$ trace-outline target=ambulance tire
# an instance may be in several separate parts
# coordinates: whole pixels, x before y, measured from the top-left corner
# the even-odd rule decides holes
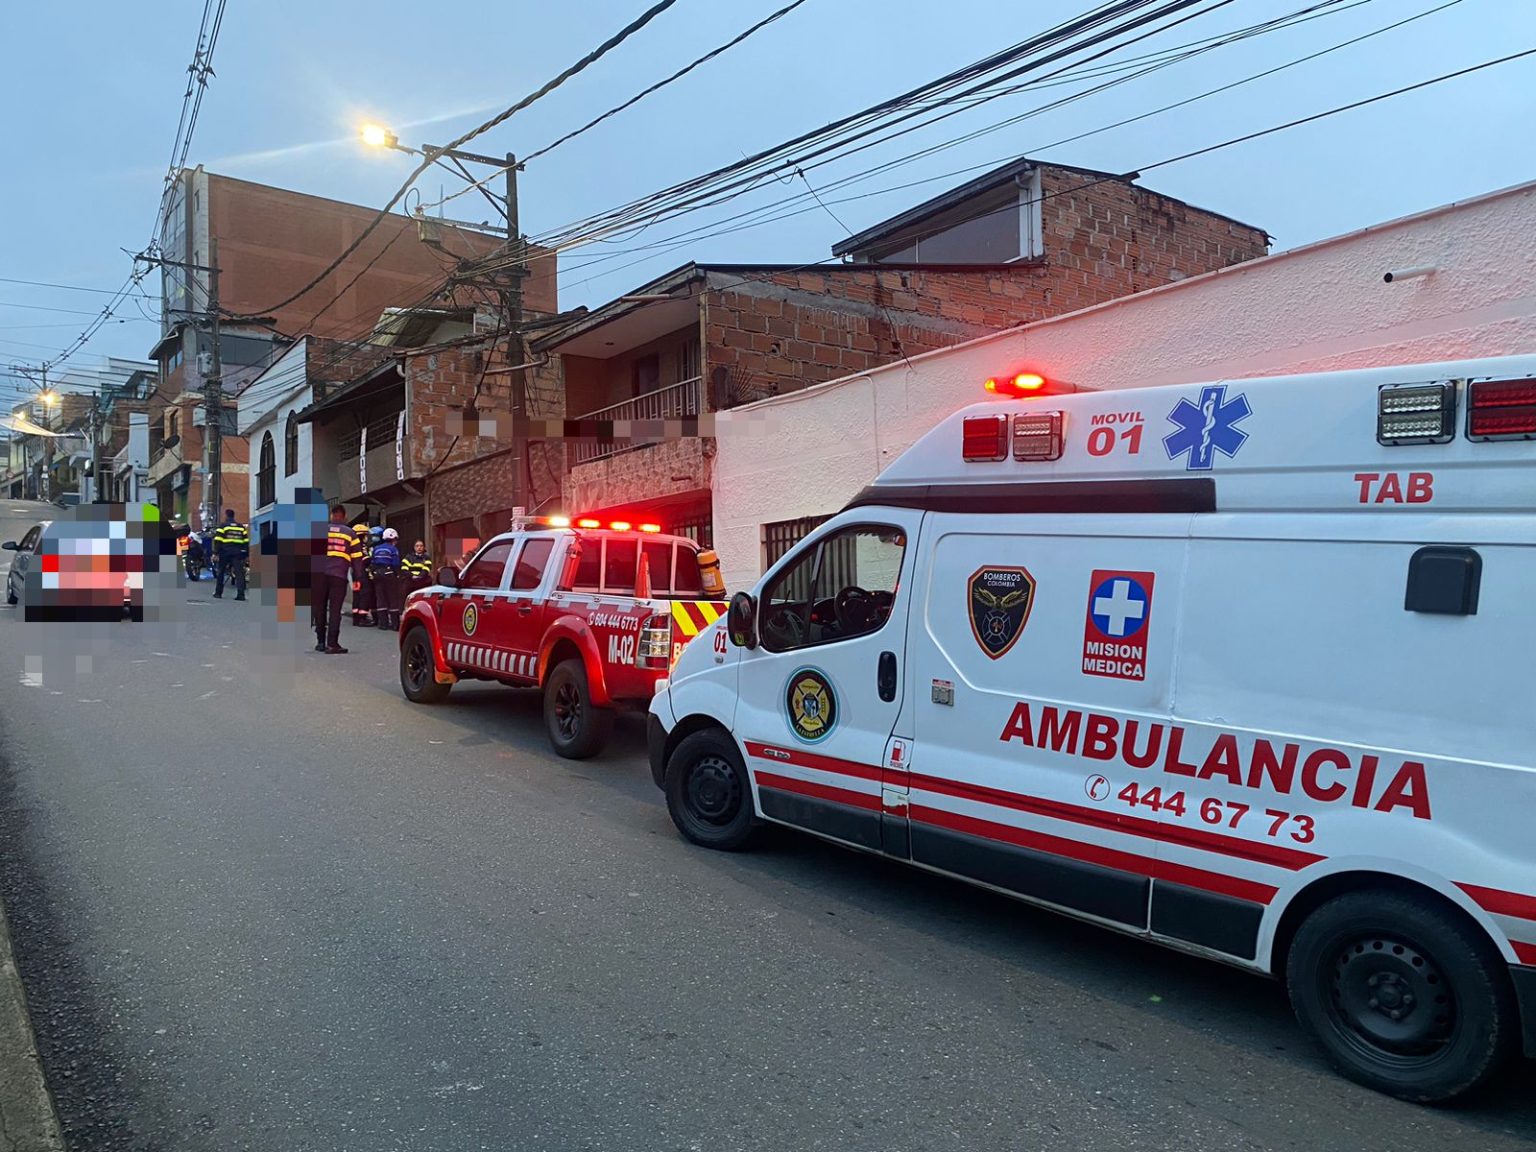
[[[758,827],[747,773],[733,739],[721,729],[707,728],[685,737],[668,758],[665,781],[666,804],[676,827],[686,839],[701,846],[726,851],[737,851],[748,845]]]
[[[606,746],[614,720],[613,710],[594,706],[584,666],[579,658],[570,658],[558,664],[549,675],[544,686],[543,705],[547,732],[553,748],[561,757],[571,759],[586,759],[598,753]]]
[[[1441,1103],[1473,1091],[1488,1080],[1515,1050],[1518,1017],[1504,962],[1488,940],[1450,910],[1405,893],[1377,890],[1346,893],[1318,907],[1299,927],[1288,952],[1286,977],[1294,1012],[1342,1074],[1375,1090],[1416,1103]]]
[[[414,703],[431,705],[443,702],[448,696],[452,685],[438,682],[435,675],[436,667],[430,638],[423,625],[417,624],[411,627],[401,644],[399,672],[402,690],[407,699]]]

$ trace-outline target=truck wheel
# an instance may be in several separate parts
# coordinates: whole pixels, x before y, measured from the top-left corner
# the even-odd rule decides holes
[[[435,679],[435,663],[430,639],[425,628],[419,624],[412,627],[400,646],[400,679],[403,692],[407,699],[417,704],[437,704],[446,699],[453,685],[440,683]]]
[[[597,754],[606,745],[613,721],[613,711],[593,706],[585,668],[580,659],[567,659],[556,666],[547,679],[544,689],[544,714],[550,742],[559,756],[571,759],[585,759]]]
[[[1294,1012],[1342,1074],[1378,1091],[1421,1104],[1447,1101],[1475,1089],[1492,1076],[1514,1047],[1517,1015],[1504,963],[1490,942],[1446,910],[1411,895],[1377,890],[1346,893],[1320,906],[1300,925],[1288,954],[1286,975]]]
[[[727,734],[717,729],[704,729],[683,739],[667,761],[665,789],[669,813],[681,834],[696,845],[733,852],[747,846],[757,826],[748,777],[735,744]]]

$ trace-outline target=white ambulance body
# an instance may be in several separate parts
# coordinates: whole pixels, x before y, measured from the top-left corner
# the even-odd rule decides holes
[[[710,640],[689,646],[651,704],[651,766],[681,832],[702,845],[740,848],[757,820],[777,821],[1183,949],[1286,979],[1299,1017],[1345,1074],[1407,1099],[1443,1101],[1480,1085],[1506,1056],[1536,1048],[1536,355],[1408,367],[989,401],[949,417],[736,600]]]

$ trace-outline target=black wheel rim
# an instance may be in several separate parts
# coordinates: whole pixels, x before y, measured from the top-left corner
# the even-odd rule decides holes
[[[557,729],[562,740],[571,741],[575,739],[580,729],[582,710],[580,694],[574,684],[566,682],[558,686],[554,695],[554,710]]]
[[[684,798],[688,814],[699,823],[714,827],[729,825],[739,813],[744,798],[739,778],[732,765],[721,756],[707,755],[697,760],[690,768],[685,779]]]
[[[406,670],[409,683],[413,691],[421,691],[425,686],[431,665],[431,659],[425,642],[418,636],[408,645],[406,653]]]
[[[1454,1036],[1458,1020],[1455,992],[1430,954],[1408,941],[1384,933],[1343,938],[1334,950],[1332,967],[1324,976],[1326,1001],[1334,1028],[1350,1046],[1371,1059],[1405,1069],[1430,1064],[1442,1054]]]

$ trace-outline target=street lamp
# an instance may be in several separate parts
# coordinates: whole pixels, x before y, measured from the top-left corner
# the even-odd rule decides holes
[[[393,148],[397,146],[398,140],[394,134],[382,126],[375,124],[367,124],[361,127],[361,137],[364,143],[371,147],[386,147]]]

